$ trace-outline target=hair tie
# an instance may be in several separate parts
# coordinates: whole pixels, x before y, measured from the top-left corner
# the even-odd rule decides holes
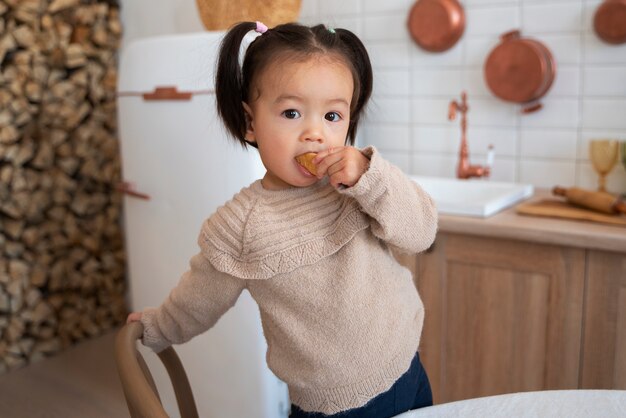
[[[268,29],[268,27],[264,24],[262,22],[256,21],[256,27],[255,31],[261,34],[265,33]]]
[[[333,34],[334,34],[336,33],[334,28],[328,28],[328,31]]]

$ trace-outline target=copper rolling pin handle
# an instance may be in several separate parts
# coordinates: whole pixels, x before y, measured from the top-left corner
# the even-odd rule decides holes
[[[615,212],[622,213],[626,214],[626,202],[620,198],[618,198],[614,204],[613,207],[615,211]]]
[[[551,191],[555,195],[566,197],[567,201],[577,205],[592,209],[601,212],[611,214],[620,213],[626,213],[626,203],[614,195],[604,192],[599,192],[586,190],[574,187],[572,188],[567,188],[557,186]]]
[[[116,187],[116,190],[125,194],[129,196],[146,200],[150,200],[150,196],[144,193],[139,192],[134,189],[134,185],[132,183],[125,181],[119,182]]]

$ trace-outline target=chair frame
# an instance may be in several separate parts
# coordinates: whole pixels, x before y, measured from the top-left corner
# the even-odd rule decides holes
[[[154,380],[141,354],[137,348],[137,341],[143,337],[143,325],[139,322],[132,322],[123,326],[116,336],[115,347],[115,356],[117,367],[129,411],[132,418],[167,418],[168,416],[162,405]],[[181,361],[174,349],[170,346],[157,354],[166,369],[171,381],[176,398],[181,418],[199,418],[190,384]]]

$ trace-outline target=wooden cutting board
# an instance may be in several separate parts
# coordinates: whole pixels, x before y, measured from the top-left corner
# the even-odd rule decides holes
[[[620,215],[608,215],[574,206],[559,200],[549,199],[545,199],[534,202],[521,204],[516,207],[516,212],[523,215],[563,218],[567,219],[587,221],[603,223],[622,226],[626,226],[626,216]]]

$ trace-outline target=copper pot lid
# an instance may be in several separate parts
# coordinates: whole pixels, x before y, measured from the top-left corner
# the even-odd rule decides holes
[[[433,52],[441,52],[450,48],[455,45],[462,35],[465,27],[465,17],[464,10],[460,3],[456,0],[418,0],[413,6],[409,14],[408,25],[409,32],[416,43],[425,50]]]
[[[594,28],[597,35],[606,42],[613,44],[620,44],[626,42],[626,0],[607,0],[597,8],[594,18]]]
[[[485,77],[487,85],[496,96],[504,100],[519,103],[527,103],[540,98],[549,88],[553,82],[556,70],[556,65],[548,49],[539,42],[534,40],[521,38],[517,30],[503,35],[503,42],[496,47],[490,54],[485,65]]]

